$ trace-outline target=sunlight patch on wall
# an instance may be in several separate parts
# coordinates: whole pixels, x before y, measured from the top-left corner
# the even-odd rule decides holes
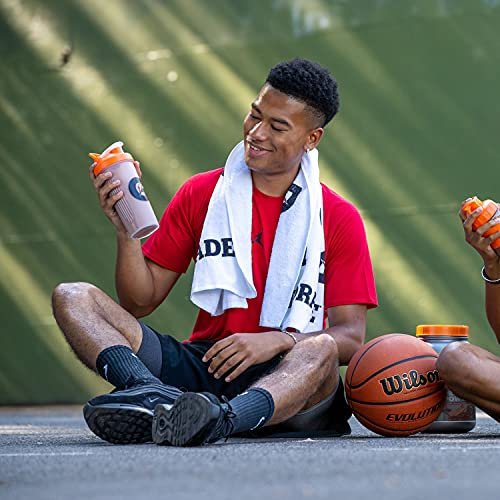
[[[134,143],[151,144],[152,148],[143,148],[141,161],[153,164],[157,163],[157,159],[154,153],[154,144],[158,134],[147,125],[127,103],[117,95],[98,69],[92,65],[82,55],[80,51],[73,55],[71,71],[61,71],[60,74],[84,103],[104,121],[110,129],[114,131],[115,137],[109,138],[108,142],[120,139],[132,147]],[[64,45],[64,40],[56,25],[41,6],[37,13],[37,25],[42,27],[34,39],[29,23],[31,18],[30,13],[21,2],[14,0],[1,0],[10,24],[15,27],[42,59],[49,62],[52,55]],[[181,160],[173,172],[176,178],[184,180],[192,174],[191,170],[185,168]],[[177,158],[182,156],[181,151],[175,151]],[[104,98],[106,102],[106,108],[101,107]],[[43,44],[39,41],[43,35]]]

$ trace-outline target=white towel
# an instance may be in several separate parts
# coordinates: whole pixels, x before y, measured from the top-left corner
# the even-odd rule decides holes
[[[321,186],[319,180],[318,151],[314,149],[303,155],[300,171],[286,194],[274,241],[264,295],[260,321],[260,326],[280,329],[292,328],[300,332],[323,330],[324,302],[324,251],[325,247],[322,216],[323,207]],[[244,159],[244,145],[243,140],[232,150],[227,159],[223,174],[219,179],[211,198],[201,234],[199,251],[195,266],[191,295],[192,302],[215,317],[230,308],[247,308],[247,299],[256,298],[256,290],[253,282],[251,246],[252,212],[252,177]]]

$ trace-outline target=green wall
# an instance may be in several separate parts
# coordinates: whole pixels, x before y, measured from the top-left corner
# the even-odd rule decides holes
[[[330,67],[340,83],[341,112],[328,129],[320,150],[321,177],[328,185],[357,204],[366,222],[381,306],[369,314],[368,337],[393,332],[412,332],[418,323],[469,323],[473,342],[500,353],[484,317],[480,259],[465,243],[456,213],[460,201],[471,194],[500,199],[496,183],[499,158],[498,94],[500,39],[500,1],[392,0],[324,1],[288,0],[180,0],[176,1],[132,0],[0,1],[0,177],[1,181],[0,288],[1,338],[0,363],[0,404],[79,402],[110,387],[76,362],[51,316],[50,295],[55,284],[65,281],[90,281],[113,296],[114,238],[111,226],[101,213],[87,175],[88,151],[99,151],[119,138],[142,164],[144,185],[159,216],[178,186],[191,174],[222,165],[232,146],[241,138],[241,121],[272,64],[297,56],[314,59]],[[190,277],[185,278],[150,320],[151,325],[186,339],[196,314],[189,300]],[[69,63],[59,69],[61,54],[68,43],[73,48]]]

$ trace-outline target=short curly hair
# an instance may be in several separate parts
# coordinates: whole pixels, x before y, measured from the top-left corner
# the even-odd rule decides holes
[[[279,91],[304,103],[316,118],[322,127],[329,123],[339,110],[339,98],[337,82],[329,70],[317,63],[306,59],[295,58],[289,61],[282,62],[272,68],[267,77],[266,82]]]

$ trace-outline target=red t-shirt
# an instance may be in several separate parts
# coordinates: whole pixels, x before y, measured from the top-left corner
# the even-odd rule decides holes
[[[322,184],[325,242],[325,319],[328,307],[353,304],[365,304],[370,308],[378,305],[371,262],[363,223],[358,211],[354,206]],[[185,273],[192,259],[196,259],[199,242],[210,199],[223,168],[194,175],[179,189],[167,207],[161,219],[159,228],[142,246],[143,254],[157,264],[175,272]],[[189,340],[219,340],[234,333],[260,332],[270,330],[259,326],[261,308],[274,237],[282,207],[283,197],[276,197],[263,194],[254,187],[253,192],[252,225],[252,264],[254,284],[257,291],[256,298],[247,300],[248,309],[237,308],[226,310],[221,316],[213,316],[201,309]]]

